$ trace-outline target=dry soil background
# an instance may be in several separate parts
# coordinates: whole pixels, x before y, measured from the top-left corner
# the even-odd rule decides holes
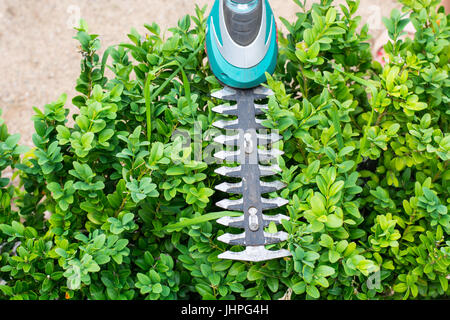
[[[175,24],[179,18],[188,13],[194,14],[194,3],[211,6],[214,0],[40,0],[0,0],[0,109],[3,109],[3,118],[7,121],[10,132],[22,134],[21,143],[32,146],[31,137],[34,129],[31,119],[33,113],[32,106],[41,107],[47,103],[54,101],[64,92],[68,94],[70,102],[75,93],[74,86],[79,73],[79,63],[80,57],[77,51],[77,42],[71,38],[75,35],[73,27],[80,16],[88,22],[90,31],[100,35],[103,50],[113,44],[127,41],[126,35],[133,26],[143,32],[142,24],[156,22],[164,29]],[[394,0],[362,0],[359,12],[364,21],[368,22],[375,39],[382,33],[381,17],[388,15],[393,7],[400,7]],[[295,18],[295,14],[299,9],[292,0],[270,0],[277,17],[282,16],[291,21]],[[335,1],[340,3],[345,1]]]

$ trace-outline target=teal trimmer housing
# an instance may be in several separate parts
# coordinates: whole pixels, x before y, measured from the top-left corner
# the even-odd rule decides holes
[[[267,0],[216,0],[213,7],[207,23],[206,48],[211,69],[220,82],[230,87],[240,89],[247,89],[256,87],[266,81],[265,72],[272,74],[275,70],[278,54],[277,31],[276,23],[273,12]]]

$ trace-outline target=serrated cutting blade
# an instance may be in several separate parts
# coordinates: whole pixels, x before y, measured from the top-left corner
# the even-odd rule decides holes
[[[260,177],[268,177],[281,173],[281,169],[277,164],[265,165],[259,164],[275,160],[284,153],[276,148],[267,148],[283,138],[276,133],[267,134],[259,131],[265,128],[263,119],[258,119],[255,115],[262,115],[268,109],[267,105],[256,104],[255,100],[262,100],[273,94],[272,90],[262,87],[254,89],[244,90],[225,88],[211,95],[218,99],[232,101],[236,101],[237,105],[220,105],[212,110],[222,115],[237,116],[236,120],[217,120],[213,125],[218,128],[226,130],[234,130],[234,135],[221,135],[215,138],[214,141],[225,146],[236,147],[233,151],[225,150],[213,154],[216,158],[224,161],[238,163],[237,167],[220,167],[215,172],[222,176],[240,179],[236,182],[224,182],[217,185],[216,189],[226,193],[242,195],[239,199],[224,199],[215,204],[226,210],[243,212],[243,216],[235,217],[223,217],[217,220],[218,223],[229,227],[243,229],[242,233],[238,234],[226,233],[220,236],[218,240],[233,246],[237,245],[246,247],[244,251],[236,252],[228,251],[220,255],[218,258],[248,261],[261,261],[284,257],[291,255],[289,251],[284,249],[275,251],[266,249],[265,246],[281,243],[288,239],[288,233],[281,231],[274,233],[269,233],[265,230],[272,222],[276,225],[282,224],[282,220],[289,220],[288,216],[280,214],[274,215],[263,214],[263,211],[273,210],[285,205],[289,202],[281,197],[271,198],[263,198],[261,194],[268,194],[282,190],[286,185],[279,181],[263,181]]]

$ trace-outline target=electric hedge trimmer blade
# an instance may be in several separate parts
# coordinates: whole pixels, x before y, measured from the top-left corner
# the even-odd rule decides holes
[[[216,0],[207,24],[206,48],[211,68],[218,80],[226,86],[222,90],[212,93],[212,97],[224,101],[237,102],[236,105],[223,104],[215,107],[213,111],[222,115],[238,117],[234,120],[220,120],[212,124],[217,128],[235,132],[231,135],[222,135],[215,138],[215,142],[236,149],[232,151],[220,151],[213,156],[221,161],[239,163],[236,167],[222,167],[216,170],[217,174],[227,177],[241,179],[236,183],[223,182],[217,185],[216,189],[223,192],[242,196],[236,200],[224,199],[215,205],[227,210],[244,212],[241,217],[223,217],[216,221],[221,225],[245,230],[240,234],[226,233],[217,239],[228,244],[246,246],[245,250],[240,252],[225,251],[218,258],[248,261],[261,261],[291,256],[288,250],[268,250],[265,246],[287,241],[288,235],[284,232],[268,233],[263,230],[273,223],[280,225],[283,219],[290,220],[286,215],[267,215],[262,212],[279,208],[287,204],[287,200],[280,198],[266,198],[261,195],[282,190],[286,186],[279,181],[265,182],[261,178],[275,175],[282,172],[278,165],[268,164],[284,153],[279,150],[268,147],[283,138],[277,134],[263,134],[258,131],[266,129],[256,116],[263,115],[268,107],[254,102],[267,99],[274,92],[259,85],[266,81],[266,72],[272,74],[276,67],[278,51],[276,22],[268,0]]]
[[[262,213],[267,210],[276,209],[288,203],[286,199],[278,198],[271,199],[262,197],[263,194],[274,192],[282,189],[286,186],[279,181],[267,182],[262,181],[261,177],[275,175],[281,171],[277,165],[268,166],[260,165],[261,161],[272,160],[283,153],[277,149],[263,150],[257,146],[269,146],[282,138],[277,134],[265,135],[259,134],[258,131],[261,127],[255,113],[262,107],[255,104],[255,100],[266,98],[272,92],[264,88],[259,88],[252,90],[244,90],[226,88],[212,95],[223,100],[236,99],[237,104],[233,107],[220,107],[213,110],[223,115],[231,115],[238,116],[237,120],[226,121],[222,120],[212,124],[219,128],[239,131],[236,135],[228,135],[220,136],[214,140],[227,146],[236,146],[238,151],[221,151],[215,154],[216,158],[230,162],[236,162],[241,165],[237,167],[221,167],[215,172],[226,177],[240,178],[241,182],[233,183],[224,182],[216,186],[217,190],[228,193],[242,195],[242,199],[234,200],[225,199],[215,204],[225,210],[242,211],[243,215],[239,217],[222,217],[217,222],[223,225],[244,230],[242,234],[234,234],[226,233],[217,239],[230,245],[241,245],[247,248],[241,252],[234,252],[228,251],[220,255],[219,258],[247,261],[261,261],[284,257],[292,255],[288,250],[271,251],[265,248],[266,245],[275,244],[287,240],[288,236],[286,232],[268,233],[263,230],[272,222],[279,225],[283,219],[289,220],[289,217],[280,214],[271,216]],[[236,112],[230,113],[231,108]]]

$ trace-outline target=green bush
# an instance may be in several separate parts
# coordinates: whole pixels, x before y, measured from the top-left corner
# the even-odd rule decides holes
[[[384,46],[389,59],[384,67],[371,59],[367,24],[360,29],[360,17],[354,16],[360,2],[347,0],[347,6],[334,7],[331,0],[323,0],[307,11],[305,1],[295,0],[299,7],[296,22],[283,21],[289,34],[279,34],[280,54],[277,71],[267,79],[276,96],[269,98],[266,126],[280,131],[284,139],[278,145],[286,153],[280,158],[281,180],[289,186],[278,194],[291,202],[281,212],[292,218],[281,226],[290,234],[288,242],[277,245],[290,249],[292,257],[260,263],[237,262],[217,259],[218,254],[231,248],[215,239],[227,230],[214,220],[231,212],[218,212],[214,204],[226,196],[212,190],[222,179],[213,172],[221,164],[204,162],[197,154],[213,150],[211,123],[221,117],[210,110],[221,102],[211,98],[209,93],[221,87],[209,69],[204,50],[206,8],[196,8],[196,16],[183,16],[168,39],[163,39],[157,24],[145,25],[149,33],[142,37],[135,29],[128,35],[131,42],[108,48],[101,60],[97,52],[101,44],[82,21],[76,37],[82,46],[81,72],[76,88],[80,95],[72,100],[78,110],[69,126],[66,96],[35,111],[34,149],[18,159],[25,150],[17,146],[18,136],[8,136],[5,124],[0,127],[0,169],[13,168],[17,182],[0,179],[0,299],[422,299],[439,298],[448,295],[450,233],[449,214],[450,147],[449,122],[450,82],[448,78],[450,50],[448,18],[437,0],[403,0],[403,13],[396,10],[384,21],[391,40]],[[410,20],[417,31],[413,39],[402,37],[404,28]],[[195,139],[188,146],[181,137],[184,132]],[[106,69],[114,76],[108,79]]]

